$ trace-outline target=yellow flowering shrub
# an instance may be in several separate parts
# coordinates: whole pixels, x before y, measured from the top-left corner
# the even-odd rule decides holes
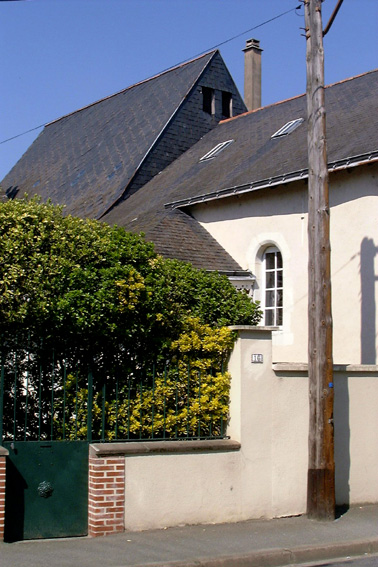
[[[120,439],[176,438],[220,436],[224,435],[229,415],[230,374],[226,370],[226,363],[234,342],[234,335],[227,327],[213,328],[200,322],[199,318],[187,318],[184,333],[171,346],[172,358],[162,371],[151,369],[143,381],[130,379],[120,387],[118,396],[112,395],[104,401],[101,389],[93,394],[92,421],[93,439],[100,439],[103,425],[105,426],[105,439],[109,441]],[[76,378],[69,374],[66,384],[66,411],[69,417],[64,425],[66,439],[83,439],[87,437],[87,418],[88,388],[76,388]],[[63,436],[62,419],[60,419],[59,433]]]

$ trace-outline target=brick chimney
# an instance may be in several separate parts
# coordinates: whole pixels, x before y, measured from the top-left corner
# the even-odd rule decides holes
[[[246,40],[246,46],[243,50],[245,54],[244,87],[244,101],[249,111],[261,107],[261,53],[263,50],[261,49],[259,40],[253,39]]]

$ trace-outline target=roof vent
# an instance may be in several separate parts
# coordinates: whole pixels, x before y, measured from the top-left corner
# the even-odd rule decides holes
[[[270,137],[272,138],[276,138],[288,135],[289,134],[295,130],[304,120],[303,118],[299,118],[291,121],[287,123],[283,126]]]
[[[218,144],[211,150],[200,159],[201,162],[209,160],[214,158],[218,156],[220,152],[230,145],[234,140],[227,140],[229,141],[222,142]]]

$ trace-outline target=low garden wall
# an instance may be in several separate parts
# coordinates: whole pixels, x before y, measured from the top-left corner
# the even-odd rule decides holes
[[[264,517],[269,518],[306,513],[308,440],[308,385],[306,364],[272,364],[271,329],[264,328],[238,327],[239,337],[230,360],[229,369],[232,376],[230,412],[231,417],[227,432],[229,440],[207,441],[175,441],[140,443],[92,445],[90,451],[91,470],[96,472],[98,495],[102,500],[98,503],[95,529],[89,529],[92,536],[123,530],[138,530],[199,523],[220,523]],[[338,504],[378,503],[378,485],[376,478],[378,457],[378,367],[335,366],[335,433],[336,495]],[[117,467],[120,479],[112,482],[112,467]]]
[[[235,345],[228,367],[232,377],[230,400],[230,419],[227,430],[228,439],[211,440],[163,441],[93,444],[89,445],[88,523],[89,535],[98,536],[128,530],[140,530],[188,524],[231,522],[263,517],[268,518],[306,513],[308,441],[308,384],[306,364],[272,363],[272,329],[255,327],[237,327],[239,337]],[[334,370],[335,398],[334,419],[335,427],[336,500],[338,504],[378,503],[378,484],[376,480],[378,465],[378,365],[335,365]],[[6,451],[0,447],[0,540],[4,529],[5,471]]]
[[[283,388],[279,401],[273,392],[281,383],[272,368],[271,347],[271,328],[239,328],[240,337],[235,346],[229,365],[229,370],[232,376],[230,412],[231,417],[227,433],[230,440],[204,441],[176,441],[103,445],[93,444],[90,449],[91,462],[112,463],[115,457],[124,460],[125,489],[124,530],[139,530],[187,524],[238,521],[252,518],[299,514],[305,512],[307,467],[307,411],[294,412],[287,409],[302,406],[307,396],[307,381],[303,380],[295,387]],[[106,491],[107,471],[104,470],[102,504],[97,516],[98,521],[96,535],[102,531],[108,533],[113,520],[112,497]],[[108,490],[116,489],[116,483],[111,487],[107,484]]]

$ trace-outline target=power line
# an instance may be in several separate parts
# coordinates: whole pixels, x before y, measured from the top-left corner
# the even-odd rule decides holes
[[[177,66],[181,65],[206,53],[214,50],[238,38],[259,28],[292,12],[296,12],[302,7],[301,3],[300,5],[296,7],[281,13],[261,23],[230,38],[192,57],[182,61],[173,66],[163,70],[161,73],[165,72]],[[47,121],[47,122],[28,130],[11,137],[2,141],[0,141],[0,145],[6,143],[43,127],[50,123],[52,121]]]
[[[33,128],[21,133],[9,138],[4,140],[0,142],[0,144],[3,144],[10,141],[22,136],[26,134],[36,130],[45,126],[48,122]]]
[[[301,3],[300,5],[296,7],[286,11],[263,22],[251,28],[232,37],[199,54],[198,53],[197,57],[207,52],[207,51],[211,51],[242,36],[263,26],[275,20],[280,18],[289,13],[299,10],[302,6]]]

